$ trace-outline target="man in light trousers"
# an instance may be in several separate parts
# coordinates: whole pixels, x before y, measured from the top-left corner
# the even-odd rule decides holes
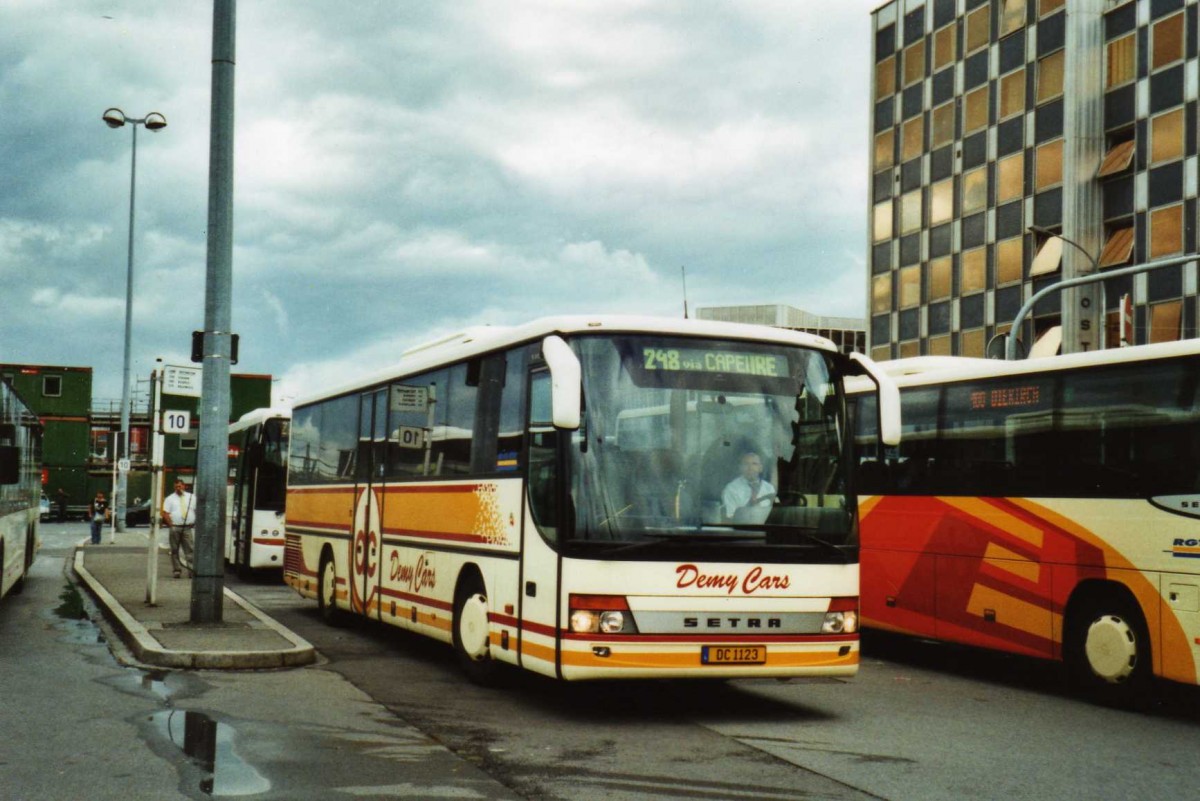
[[[173,493],[163,503],[162,513],[163,523],[169,527],[170,553],[174,578],[181,578],[182,571],[186,570],[190,578],[193,574],[193,554],[192,533],[195,523],[195,512],[194,495],[186,490],[184,482],[180,479],[176,479]]]

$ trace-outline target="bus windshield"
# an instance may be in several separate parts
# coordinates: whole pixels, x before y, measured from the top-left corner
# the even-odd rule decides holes
[[[585,419],[567,446],[573,523],[563,531],[563,552],[609,558],[683,555],[703,546],[705,558],[847,562],[858,559],[854,505],[847,493],[843,398],[832,354],[793,345],[641,336],[579,337],[574,343],[583,368]]]

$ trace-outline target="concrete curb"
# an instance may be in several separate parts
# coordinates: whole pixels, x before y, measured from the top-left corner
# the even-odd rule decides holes
[[[248,612],[262,625],[291,643],[291,648],[267,650],[228,650],[186,651],[163,648],[146,627],[134,618],[121,604],[85,567],[83,550],[76,550],[73,569],[101,604],[115,619],[127,645],[137,659],[147,664],[169,668],[243,670],[296,667],[314,663],[318,659],[312,645],[275,621],[228,588],[224,589],[225,596]]]

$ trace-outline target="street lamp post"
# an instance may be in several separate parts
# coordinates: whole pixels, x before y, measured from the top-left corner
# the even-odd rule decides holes
[[[1092,274],[1097,274],[1101,272],[1097,259],[1085,248],[1075,241],[1042,226],[1031,225],[1026,228],[1029,232],[1049,237],[1054,237],[1071,246],[1083,255],[1090,263],[1092,267]],[[1099,350],[1104,350],[1107,346],[1106,339],[1107,329],[1106,289],[1104,280],[1097,281],[1100,291],[1100,323],[1098,335]]]
[[[134,272],[134,245],[137,133],[138,126],[142,125],[151,131],[159,131],[167,126],[166,116],[154,111],[143,118],[128,118],[119,108],[108,108],[101,117],[110,128],[117,129],[129,123],[132,127],[132,145],[126,291],[120,432],[118,458],[129,458],[129,408],[131,333]],[[126,502],[127,472],[118,470],[117,488],[115,502],[115,520],[118,531],[124,531]]]

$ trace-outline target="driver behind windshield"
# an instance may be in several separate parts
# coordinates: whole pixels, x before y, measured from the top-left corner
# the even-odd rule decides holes
[[[736,520],[761,517],[764,519],[775,499],[776,490],[771,484],[762,478],[763,464],[760,455],[751,451],[743,454],[740,461],[740,474],[726,485],[722,494],[722,506],[727,519]]]

